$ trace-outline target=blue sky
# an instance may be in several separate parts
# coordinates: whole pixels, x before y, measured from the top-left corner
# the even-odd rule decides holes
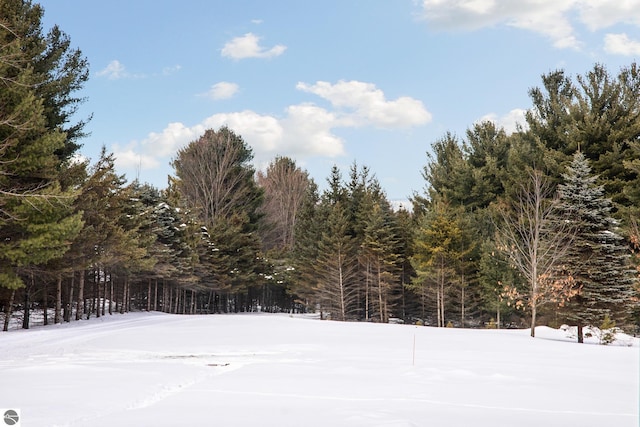
[[[338,165],[346,178],[353,162],[370,167],[391,200],[402,201],[426,187],[421,175],[431,144],[449,131],[461,137],[477,121],[489,119],[511,131],[531,104],[527,90],[541,84],[541,75],[560,68],[573,76],[589,71],[595,63],[603,63],[612,74],[640,58],[640,0],[266,0],[109,0],[43,0],[45,29],[57,23],[89,60],[91,76],[80,95],[87,97],[79,116],[94,115],[87,129],[92,134],[83,141],[82,155],[95,160],[102,145],[115,154],[119,172],[163,188],[173,171],[169,163],[179,148],[198,138],[207,129],[226,125],[242,136],[254,151],[256,168],[262,169],[278,155],[291,157],[323,187],[333,164]]]

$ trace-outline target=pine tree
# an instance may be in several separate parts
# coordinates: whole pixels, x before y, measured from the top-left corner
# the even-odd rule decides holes
[[[368,216],[364,222],[364,237],[361,245],[362,257],[366,260],[367,270],[365,271],[367,283],[371,283],[374,290],[374,300],[380,322],[388,322],[395,304],[394,297],[398,292],[398,276],[400,257],[398,253],[399,243],[395,228],[394,219],[389,206],[379,202],[374,202]]]
[[[72,48],[70,38],[56,24],[45,33],[42,27],[42,19],[45,12],[41,5],[31,1],[17,0],[5,0],[0,3],[0,21],[3,25],[3,39],[15,37],[19,43],[22,59],[10,58],[11,64],[23,68],[28,68],[32,76],[31,86],[37,98],[42,101],[44,121],[48,129],[58,129],[65,135],[62,146],[55,151],[60,162],[68,161],[80,147],[79,140],[85,136],[84,128],[91,117],[73,123],[79,107],[86,99],[74,95],[83,87],[89,76],[89,67],[88,62],[79,49]]]
[[[349,223],[347,214],[341,203],[338,202],[328,207],[328,214],[325,228],[318,243],[318,255],[316,269],[318,280],[317,296],[321,304],[321,309],[329,311],[334,319],[343,321],[349,319],[354,313],[356,307],[355,303],[357,298],[357,286],[355,282],[357,274],[357,260],[353,238],[348,232]]]
[[[456,269],[463,254],[461,250],[463,234],[458,222],[456,212],[446,200],[435,202],[432,208],[420,221],[415,237],[411,262],[418,275],[414,282],[414,288],[422,289],[423,294],[428,289],[432,290],[436,298],[436,311],[437,323],[439,327],[445,325],[447,296],[451,288],[457,281]]]
[[[496,128],[495,124],[491,122],[484,122],[475,125],[467,131],[467,139],[463,145],[463,149],[466,154],[466,163],[470,166],[473,184],[464,201],[465,208],[469,211],[473,211],[487,207],[504,193],[504,185],[509,151],[511,143],[504,130]]]
[[[491,317],[495,320],[497,327],[500,328],[502,320],[513,311],[513,307],[503,295],[505,286],[509,286],[518,289],[522,288],[517,272],[512,269],[507,260],[496,247],[494,242],[490,240],[486,240],[481,247],[481,256],[479,264],[479,277],[480,291],[483,297],[483,308],[491,313]]]
[[[559,186],[559,194],[562,202],[561,206],[576,227],[577,233],[565,269],[571,273],[579,286],[578,294],[569,305],[569,318],[578,323],[578,341],[582,342],[582,325],[598,325],[603,322],[606,316],[617,321],[623,320],[628,312],[626,305],[633,295],[634,273],[629,263],[630,254],[624,243],[624,239],[618,234],[618,221],[611,216],[612,201],[604,196],[604,187],[597,184],[598,177],[592,174],[588,161],[582,153],[577,151],[564,177],[564,183]]]
[[[8,1],[0,4],[0,79],[4,87],[0,94],[0,286],[15,290],[24,286],[24,304],[25,312],[23,327],[29,328],[29,310],[32,294],[37,291],[42,278],[41,272],[46,264],[63,256],[82,227],[80,215],[71,213],[71,206],[76,195],[75,190],[61,187],[59,169],[61,165],[56,152],[65,146],[66,136],[59,128],[48,123],[45,104],[49,101],[38,92],[43,83],[42,75],[35,70],[33,62],[39,59],[34,52],[43,52],[36,45],[44,46],[45,42],[39,34],[41,11],[29,2]],[[9,307],[13,302],[13,293]]]
[[[317,279],[315,266],[318,255],[318,243],[321,237],[325,218],[320,213],[320,197],[318,193],[317,184],[311,180],[301,206],[294,230],[295,237],[293,250],[291,254],[293,270],[292,278],[293,282],[289,288],[289,292],[299,297],[298,303],[306,308],[313,300],[317,283]]]

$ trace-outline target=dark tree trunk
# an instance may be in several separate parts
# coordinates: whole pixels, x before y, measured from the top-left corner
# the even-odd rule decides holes
[[[100,312],[101,301],[100,292],[100,287],[99,278],[100,274],[99,269],[95,269],[97,270],[94,270],[94,283],[95,293],[94,304],[96,313],[96,317],[100,317],[101,313]]]
[[[151,278],[148,278],[147,300],[147,310],[148,312],[151,311],[151,297],[152,293]]]
[[[29,329],[30,307],[30,297],[29,292],[30,286],[25,287],[24,296],[24,311],[22,327],[24,329]]]
[[[113,278],[111,278],[110,283],[110,292],[109,303],[109,307],[108,311],[111,316],[113,313],[113,309],[114,295],[115,297],[114,290],[114,283]]]
[[[578,324],[577,327],[577,335],[578,343],[582,343],[584,342],[583,327],[581,324]]]
[[[85,279],[84,270],[80,270],[79,274],[78,297],[77,301],[76,314],[76,321],[80,320],[86,312],[86,307],[84,297],[84,289]]]
[[[62,274],[58,272],[57,276],[56,287],[56,297],[54,317],[54,323],[56,324],[61,323],[62,315]]]
[[[154,287],[154,291],[153,310],[156,311],[157,311],[158,296],[158,281],[159,280],[155,279]]]
[[[5,310],[5,316],[3,328],[3,331],[8,331],[11,317],[12,315],[12,311],[15,295],[15,289],[11,291],[10,298]]]
[[[67,302],[66,302],[64,310],[64,322],[70,322],[72,316],[74,297],[74,291],[75,273],[72,273],[71,279],[69,282]]]
[[[105,269],[104,276],[104,281],[102,286],[103,288],[102,294],[103,296],[101,303],[101,312],[102,316],[104,316],[106,312],[107,292],[108,287],[107,282],[108,279],[111,280],[110,275]]]
[[[43,280],[43,316],[44,324],[45,326],[49,324],[48,319],[48,289],[47,282]]]

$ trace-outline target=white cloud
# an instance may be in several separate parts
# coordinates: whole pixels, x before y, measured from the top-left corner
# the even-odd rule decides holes
[[[208,97],[214,100],[219,100],[232,98],[238,91],[239,87],[237,84],[223,81],[215,84],[211,87],[209,91],[203,95]]]
[[[619,24],[627,24],[640,27],[640,0],[467,0],[422,0],[423,18],[436,29],[469,30],[505,25],[534,32],[548,37],[556,48],[578,48],[582,45],[576,30],[583,24],[591,32]]]
[[[159,166],[159,163],[156,157],[152,154],[147,154],[136,151],[135,146],[120,148],[117,144],[113,148],[113,152],[116,164],[119,168],[136,169],[153,169]]]
[[[202,125],[197,125],[193,127],[188,127],[179,122],[171,122],[160,133],[152,132],[140,143],[148,153],[156,156],[163,157],[174,155],[178,149],[195,139],[203,133],[205,129]]]
[[[97,77],[105,77],[110,80],[114,80],[136,78],[144,78],[148,75],[138,73],[134,74],[129,72],[124,65],[118,60],[112,60],[105,68],[95,73]],[[170,67],[174,72],[181,68],[180,66]],[[163,74],[166,75],[166,70],[170,70],[168,69],[163,70]]]
[[[105,77],[111,80],[115,80],[123,78],[128,77],[128,74],[126,70],[124,65],[117,60],[112,60],[105,68],[97,72],[95,76],[101,77]]]
[[[287,110],[287,117],[282,121],[286,132],[283,142],[283,147],[289,152],[297,157],[320,156],[334,158],[345,154],[344,141],[336,135],[332,134],[331,130],[343,124],[335,114],[309,103],[288,106]]]
[[[640,25],[640,0],[583,0],[578,3],[580,11],[580,19],[590,30],[594,31],[600,29],[607,28],[619,23],[624,23],[634,25]]]
[[[269,49],[260,46],[259,44],[260,38],[252,33],[248,33],[243,36],[237,37],[226,43],[222,49],[221,54],[224,57],[229,57],[236,60],[248,58],[269,58],[281,55],[286,50],[286,46],[282,45],[276,45]]]
[[[478,122],[491,121],[497,126],[504,129],[507,134],[511,134],[517,131],[519,124],[524,129],[526,129],[527,125],[525,120],[526,110],[522,109],[514,109],[504,115],[500,116],[494,113],[487,114],[478,120]]]
[[[249,110],[240,112],[215,114],[209,117],[202,122],[203,129],[217,129],[223,126],[227,126],[242,137],[254,150],[254,154],[258,157],[264,155],[270,156],[276,153],[280,146],[283,136],[284,131],[280,122],[277,118],[267,115],[262,115]]]
[[[339,109],[344,108],[354,112],[343,114],[342,118],[345,124],[350,122],[354,125],[371,125],[382,128],[407,127],[425,124],[431,121],[431,115],[425,108],[421,101],[408,97],[401,97],[392,101],[386,100],[384,93],[373,84],[356,81],[340,81],[334,85],[328,82],[319,81],[312,85],[300,82],[295,86],[300,90],[315,94],[327,100],[335,107]]]
[[[336,158],[345,154],[345,141],[334,133],[336,129],[360,126],[393,127],[406,127],[426,124],[431,117],[420,101],[407,97],[401,97],[392,101],[387,101],[383,92],[371,84],[353,81],[334,84],[319,82],[314,85],[298,84],[297,88],[318,95],[330,101],[335,110],[331,111],[311,103],[304,103],[287,106],[283,117],[261,114],[250,110],[215,114],[190,127],[180,122],[169,123],[161,132],[151,132],[143,141],[132,141],[124,150],[118,147],[114,149],[120,165],[138,169],[154,168],[169,161],[161,159],[173,157],[180,148],[197,139],[208,129],[217,129],[226,125],[241,137],[253,148],[255,165],[266,165],[277,155],[290,156],[301,162],[314,157]]]
[[[182,66],[180,65],[174,65],[176,66],[167,67],[163,68],[162,73],[163,76],[168,76],[174,74],[182,69]]]
[[[576,0],[515,0],[423,0],[422,5],[424,18],[436,29],[453,30],[464,30],[468,31],[501,25],[507,25],[540,33],[552,39],[555,46],[560,48],[569,47],[577,47],[578,43],[573,33],[573,28],[565,15],[573,6]]]
[[[640,41],[630,39],[627,34],[621,33],[623,34],[606,34],[604,41],[604,49],[607,53],[628,56],[635,56],[640,55]]]

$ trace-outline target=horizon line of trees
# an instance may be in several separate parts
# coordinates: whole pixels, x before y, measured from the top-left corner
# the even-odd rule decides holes
[[[365,166],[352,165],[346,181],[336,166],[330,172],[327,189],[320,193],[317,184],[289,157],[276,157],[265,171],[256,171],[251,164],[253,153],[242,137],[226,127],[210,129],[176,153],[167,187],[161,190],[136,181],[129,183],[115,171],[114,156],[103,149],[95,163],[74,161],[87,120],[73,119],[83,99],[74,95],[88,79],[88,62],[57,26],[45,34],[41,28],[42,8],[28,1],[8,0],[0,5],[0,277],[0,302],[6,331],[14,311],[20,312],[23,328],[30,328],[30,312],[36,308],[44,314],[44,322],[56,323],[133,310],[156,310],[184,314],[250,311],[319,311],[323,317],[339,320],[387,322],[393,319],[442,326],[530,326],[567,323],[577,325],[579,342],[585,325],[617,324],[629,328],[640,324],[638,289],[640,194],[640,68],[634,63],[613,76],[599,63],[590,71],[573,79],[560,70],[542,76],[542,87],[529,90],[533,105],[526,115],[526,126],[510,135],[490,122],[473,124],[463,139],[450,133],[432,144],[423,172],[425,191],[412,197],[413,210],[394,210],[374,174]]]

